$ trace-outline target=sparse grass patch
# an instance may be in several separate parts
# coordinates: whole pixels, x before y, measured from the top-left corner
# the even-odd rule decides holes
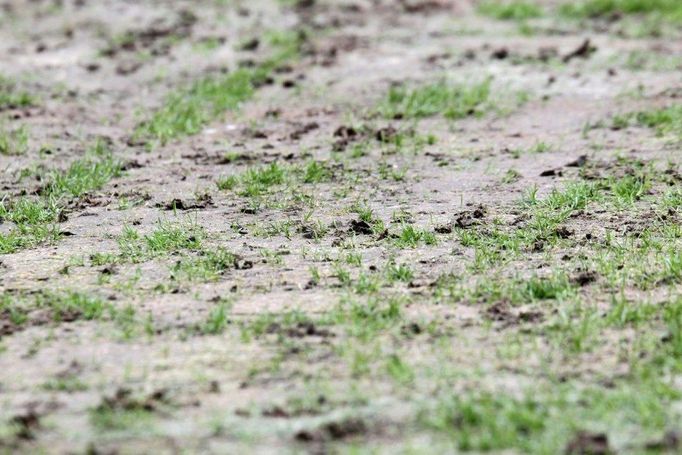
[[[68,375],[63,375],[58,377],[52,378],[43,384],[43,389],[50,391],[63,392],[72,393],[87,390],[88,386],[83,382],[74,374],[70,374]]]
[[[531,397],[517,399],[485,393],[477,394],[471,393],[464,395],[454,395],[449,399],[440,401],[435,410],[425,411],[421,418],[428,427],[449,434],[454,440],[459,451],[490,451],[514,448],[529,450],[531,440],[544,430],[550,414],[547,405]]]
[[[627,175],[618,179],[610,179],[609,184],[612,193],[615,198],[617,203],[621,205],[629,205],[633,204],[643,196],[644,196],[651,186],[651,183],[645,174],[639,175]]]
[[[605,318],[607,324],[620,328],[629,326],[638,327],[648,322],[657,315],[658,309],[656,305],[641,301],[629,301],[622,293],[612,295],[611,300],[611,307]]]
[[[220,177],[215,184],[220,190],[231,191],[236,191],[240,196],[253,198],[257,198],[269,194],[273,188],[296,182],[304,184],[316,184],[329,181],[332,177],[332,171],[326,162],[311,160],[307,164],[300,166],[283,165],[275,161],[267,165],[249,168],[241,174]]]
[[[13,228],[7,233],[0,233],[0,254],[8,254],[24,248],[30,248],[46,241],[53,241],[60,238],[60,232],[56,224],[61,209],[54,198],[48,197],[42,199],[25,196],[13,200],[7,199],[0,201],[0,222],[8,221],[14,224]]]
[[[255,91],[255,86],[265,75],[264,70],[240,69],[223,76],[207,77],[196,82],[189,88],[168,95],[163,105],[151,115],[149,119],[140,124],[136,131],[136,135],[143,139],[148,138],[162,145],[177,137],[196,134],[202,130],[205,125],[225,111],[236,109],[245,101],[251,98]]]
[[[389,261],[386,267],[386,274],[388,279],[393,282],[396,281],[408,282],[412,280],[415,274],[408,264],[399,264],[394,261]]]
[[[352,337],[356,337],[362,341],[371,340],[373,336],[398,324],[402,319],[402,307],[408,302],[404,299],[399,297],[389,297],[377,295],[343,298],[335,308],[323,318],[322,322],[341,326],[345,328],[347,334]]]
[[[593,183],[581,181],[567,183],[563,190],[554,189],[548,196],[537,204],[540,209],[557,214],[559,219],[563,219],[571,213],[576,211],[585,209],[588,203],[598,200],[599,196],[599,187]]]
[[[569,279],[565,274],[556,273],[547,277],[532,276],[522,285],[521,294],[530,300],[538,300],[555,299],[566,296],[572,289]]]
[[[549,152],[553,148],[549,144],[543,141],[538,141],[532,146],[525,149],[519,148],[512,149],[510,152],[514,158],[519,158],[525,154],[536,154]]]
[[[682,105],[677,104],[669,107],[647,111],[643,111],[636,114],[635,118],[638,124],[654,129],[658,135],[673,135],[682,141]],[[682,8],[682,3],[680,7]]]
[[[583,0],[571,3],[564,3],[559,10],[562,15],[575,18],[595,18],[625,14],[658,15],[671,22],[682,22],[682,4],[676,0]]]
[[[298,58],[302,44],[307,40],[306,32],[302,30],[272,30],[265,33],[264,36],[267,43],[272,49],[272,55],[269,60],[265,63],[265,67],[271,67]]]
[[[18,225],[35,225],[55,222],[59,209],[54,198],[35,199],[24,197],[11,202],[9,200],[5,201],[0,201],[0,221],[10,221]]]
[[[120,251],[120,256],[124,261],[135,262],[141,262],[159,256],[186,251],[196,251],[200,249],[203,236],[203,230],[193,220],[189,219],[183,223],[172,223],[167,221],[159,220],[156,229],[148,234],[142,235],[136,230],[129,226],[125,226],[121,235],[118,240]]]
[[[271,187],[283,184],[288,173],[289,169],[281,165],[276,162],[272,162],[271,164],[259,167],[248,168],[243,174],[236,176],[231,176],[221,177],[217,182],[218,188],[222,190],[232,190],[239,187],[238,193],[242,196],[255,197],[264,195]]]
[[[522,176],[519,171],[516,170],[512,168],[509,168],[505,173],[501,180],[502,183],[507,184],[511,184],[516,182],[522,178]]]
[[[245,195],[258,195],[263,193],[270,187],[284,183],[286,171],[285,168],[280,165],[276,162],[274,162],[269,165],[258,168],[251,168],[247,170],[243,176],[242,181],[246,188]]]
[[[101,320],[112,321],[121,327],[121,315],[129,310],[119,309],[109,302],[97,296],[77,291],[49,291],[45,290],[34,294],[20,293],[5,293],[0,295],[0,318],[8,321],[20,328],[33,324],[45,324],[47,318],[57,324],[78,321],[86,321]],[[134,310],[130,316],[134,318]]]
[[[222,333],[229,323],[229,314],[230,306],[229,302],[224,301],[220,301],[209,313],[204,323],[200,326],[200,330],[203,334],[212,335],[216,335]]]
[[[169,94],[162,105],[137,127],[135,134],[138,138],[153,141],[147,145],[164,144],[179,137],[197,134],[210,122],[216,119],[225,112],[238,109],[243,103],[253,97],[259,85],[268,78],[273,69],[285,62],[293,59],[299,54],[301,44],[305,38],[300,32],[271,31],[266,34],[273,51],[272,56],[255,68],[240,68],[225,75],[207,76],[195,82],[190,86]]]
[[[98,140],[95,145],[89,149],[85,157],[75,161],[64,171],[53,171],[46,176],[47,184],[43,187],[42,194],[49,197],[79,197],[88,192],[100,189],[110,180],[122,176],[122,163],[114,157],[104,142]]]
[[[238,180],[236,176],[225,176],[219,178],[216,182],[218,189],[223,191],[232,190],[235,188],[238,183]]]
[[[67,320],[82,319],[86,320],[101,319],[107,311],[113,314],[113,307],[109,304],[97,297],[76,292],[69,292],[71,293],[59,294],[51,293],[39,294],[36,300],[36,304],[38,308],[46,308],[50,309],[53,319],[58,322]]]
[[[129,392],[126,389],[125,393],[126,399],[117,400],[116,397],[111,399],[105,399],[101,404],[90,411],[90,422],[96,430],[102,432],[128,430],[136,428],[145,428],[149,426],[153,417],[152,404],[146,404],[142,400],[128,399],[127,397]],[[118,392],[122,394],[125,392]]]
[[[50,241],[55,241],[61,238],[61,234],[57,226],[53,224],[47,225],[37,225],[33,226],[25,225],[20,225],[8,233],[0,233],[0,254],[10,254],[22,249],[34,247],[42,243]]]
[[[409,224],[404,224],[395,239],[395,244],[400,248],[415,248],[422,242],[426,245],[433,245],[437,244],[437,239],[434,233],[414,226]]]
[[[445,81],[441,81],[412,88],[405,86],[392,87],[378,109],[385,118],[417,119],[437,115],[443,115],[446,119],[455,120],[470,116],[481,116],[489,107],[488,102],[490,94],[490,78],[482,82],[469,85],[458,85]]]
[[[237,256],[232,253],[221,248],[213,250],[202,250],[198,256],[184,258],[176,262],[171,268],[171,279],[175,281],[182,280],[207,282],[216,280],[226,271],[234,267]]]
[[[445,278],[439,279],[438,290],[439,295],[447,296],[456,301],[471,301],[484,303],[507,302],[512,305],[521,305],[544,300],[565,300],[575,295],[575,287],[571,282],[567,274],[561,271],[556,271],[545,276],[533,275],[526,277],[506,277],[495,274],[479,276],[473,284]]]
[[[306,165],[303,170],[303,177],[302,179],[304,183],[318,183],[326,181],[330,179],[331,173],[327,166],[321,162],[312,160]]]
[[[28,142],[29,138],[28,129],[23,125],[15,129],[8,129],[3,126],[0,126],[0,155],[24,155],[28,150]]]
[[[530,1],[520,0],[487,0],[478,4],[477,9],[480,14],[500,20],[509,20],[522,21],[543,16],[543,11],[540,6]]]
[[[435,400],[430,406],[425,406],[418,419],[423,425],[450,439],[458,451],[544,453],[583,453],[578,449],[568,452],[568,446],[585,448],[577,441],[581,433],[590,438],[603,434],[610,451],[618,452],[622,448],[636,448],[637,452],[647,453],[644,442],[662,434],[667,428],[671,418],[675,419],[678,413],[671,404],[679,398],[679,392],[666,380],[656,376],[626,381],[618,381],[612,387],[588,386],[573,383],[538,385],[517,395],[504,390],[486,391],[468,390]],[[622,430],[629,425],[639,429],[637,435]]]
[[[5,77],[0,76],[0,110],[32,106],[36,104],[37,102],[36,98],[28,92],[18,89],[15,82]]]
[[[677,140],[682,140],[682,105],[674,105],[668,107],[637,112],[633,112],[616,115],[611,119],[611,127],[614,129],[621,129],[626,128],[634,124],[653,129],[658,136],[669,136],[673,137]]]

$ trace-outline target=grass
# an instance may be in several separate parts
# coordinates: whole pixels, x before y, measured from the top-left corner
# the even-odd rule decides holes
[[[35,246],[44,242],[57,240],[61,235],[56,224],[60,208],[54,198],[44,198],[40,199],[28,197],[22,197],[13,200],[7,199],[0,201],[0,221],[8,221],[13,223],[13,227],[8,233],[0,233],[0,254],[12,253],[18,250]]]
[[[413,226],[405,223],[402,227],[394,241],[399,248],[415,248],[422,243],[429,246],[437,244],[437,239],[434,233]]]
[[[518,399],[485,393],[476,394],[456,395],[441,402],[429,417],[424,415],[423,419],[428,427],[450,434],[453,438],[458,450],[482,452],[514,448],[529,449],[528,442],[544,430],[550,414],[547,405],[531,397]]]
[[[682,140],[682,105],[674,105],[669,107],[647,111],[638,112],[634,117],[638,124],[654,129],[659,136],[672,135]]]
[[[645,176],[638,176],[628,175],[618,179],[610,179],[609,185],[612,193],[616,197],[616,202],[620,205],[632,205],[643,197],[652,185]]]
[[[9,254],[27,248],[31,248],[47,242],[56,241],[62,237],[61,233],[56,225],[52,224],[48,225],[17,225],[14,229],[7,233],[0,233],[0,254]]]
[[[407,302],[401,298],[370,295],[372,296],[349,297],[343,298],[335,308],[320,322],[324,324],[339,325],[345,329],[347,335],[365,341],[369,340],[380,332],[399,324],[403,316],[402,308]]]
[[[386,271],[387,277],[390,281],[394,282],[395,281],[408,282],[412,280],[415,274],[408,264],[398,264],[394,261],[390,261],[386,267]]]
[[[71,292],[63,294],[40,294],[35,302],[38,308],[47,308],[51,311],[53,319],[57,322],[65,320],[79,319],[88,320],[101,319],[107,311],[112,312],[114,307],[97,297],[77,292]]]
[[[0,201],[0,220],[5,221],[10,221],[18,225],[27,225],[29,226],[50,223],[56,221],[59,208],[54,198],[35,199],[25,198],[21,198],[11,202],[8,200]]]
[[[175,281],[180,280],[209,282],[216,280],[226,271],[234,267],[237,256],[232,253],[221,248],[213,250],[202,250],[198,256],[185,258],[175,263],[171,268],[171,279]]]
[[[621,177],[608,176],[594,181],[579,180],[567,183],[562,189],[555,188],[543,198],[538,197],[536,187],[526,192],[522,205],[526,214],[526,220],[514,229],[506,229],[496,226],[489,226],[483,230],[471,229],[461,229],[457,231],[462,246],[474,249],[473,269],[477,271],[485,270],[497,265],[502,265],[518,258],[522,252],[555,248],[566,242],[565,238],[572,236],[572,231],[564,226],[571,217],[595,204],[620,211],[632,209],[637,203],[648,195],[653,184],[651,175],[653,171],[647,167],[639,167],[634,163],[629,173]],[[669,197],[662,200],[665,205],[671,204]]]
[[[611,121],[611,127],[616,130],[626,128],[633,124],[654,129],[659,136],[670,136],[682,141],[682,106],[676,105],[668,107],[643,111],[620,114],[613,117]]]
[[[285,180],[286,173],[286,169],[276,162],[274,162],[269,165],[257,168],[251,168],[246,171],[242,177],[241,184],[245,187],[241,194],[245,196],[255,196],[264,194],[270,187],[283,184]]]
[[[443,115],[446,119],[455,120],[470,116],[480,116],[489,108],[490,80],[488,79],[483,82],[469,85],[457,85],[444,81],[424,85],[414,88],[404,86],[392,87],[378,109],[385,118],[393,118],[416,119],[438,115]]]
[[[440,397],[432,406],[425,406],[418,419],[426,427],[448,439],[453,445],[452,450],[477,452],[568,453],[567,448],[580,432],[605,433],[609,442],[610,450],[616,453],[626,449],[638,453],[648,453],[641,438],[642,434],[652,437],[663,433],[668,428],[668,422],[677,415],[670,405],[679,398],[679,394],[662,378],[642,378],[626,382],[620,381],[610,388],[572,384],[540,384],[519,394],[513,394],[503,390],[496,392],[472,390]],[[631,434],[631,428],[637,428],[639,436]]]
[[[65,197],[77,198],[89,192],[101,189],[109,180],[122,176],[122,163],[115,158],[104,142],[98,141],[93,147],[88,150],[85,157],[75,161],[65,171],[51,171],[45,178],[47,183],[41,192],[47,197]]]
[[[29,139],[28,129],[24,126],[19,126],[21,127],[11,130],[4,128],[5,127],[0,128],[0,155],[22,155],[26,153],[29,147],[28,143]]]
[[[150,425],[153,418],[153,410],[149,408],[152,406],[140,399],[130,398],[124,398],[120,404],[112,400],[106,400],[96,407],[90,410],[90,422],[96,430],[101,432],[108,431],[116,431],[136,429],[146,429]]]
[[[682,4],[676,0],[583,0],[576,2],[563,4],[559,10],[562,15],[575,18],[596,18],[619,14],[659,15],[668,21],[680,23],[682,20]]]
[[[302,180],[304,183],[311,184],[319,183],[327,181],[331,178],[331,173],[327,166],[321,162],[312,160],[304,167]]]
[[[148,333],[164,332],[161,343],[206,345],[199,363],[185,362],[187,373],[176,381],[183,407],[198,393],[203,401],[226,396],[208,381],[248,389],[258,405],[215,417],[221,426],[198,422],[208,439],[234,436],[255,446],[291,444],[294,430],[358,411],[367,414],[367,434],[312,433],[313,444],[295,442],[297,449],[380,450],[385,437],[397,428],[396,449],[430,452],[562,453],[578,431],[606,432],[614,452],[645,452],[647,445],[679,420],[680,391],[675,385],[682,368],[682,306],[677,295],[682,278],[681,230],[677,211],[682,205],[676,174],[608,160],[606,153],[591,155],[581,169],[565,167],[563,180],[541,179],[542,187],[529,190],[522,204],[509,200],[490,178],[461,187],[456,179],[485,168],[487,177],[499,177],[498,149],[479,143],[471,155],[452,140],[453,129],[427,162],[392,153],[408,138],[399,134],[369,158],[348,163],[341,154],[334,164],[302,158],[298,164],[271,163],[249,168],[230,163],[244,172],[218,179],[218,189],[247,197],[283,194],[284,203],[259,217],[237,212],[244,201],[229,194],[205,215],[219,221],[208,234],[194,220],[125,226],[118,239],[120,249],[106,254],[99,244],[73,277],[50,273],[48,285],[76,279],[89,287],[98,284],[120,302],[173,301],[181,307],[149,306],[164,317]],[[43,179],[41,194],[3,200],[0,217],[14,229],[55,226],[66,203],[101,187],[121,169],[99,152],[92,157]],[[37,297],[5,295],[0,301],[0,320],[27,326],[47,313],[51,326],[74,319],[114,322],[128,328],[135,319],[133,307],[114,309],[114,303],[86,294],[68,292]],[[176,427],[178,409],[158,413],[154,400],[128,398],[124,404],[104,404],[90,411],[91,423],[95,430],[124,430],[115,435],[94,435],[93,445],[150,432],[138,427],[156,416],[161,424],[150,433],[161,438]],[[292,391],[312,402],[297,416],[291,406],[277,412],[260,405]],[[437,104],[436,96],[425,101],[415,94],[412,101],[401,101],[395,110],[445,116],[452,103],[428,111],[420,102]],[[125,365],[113,365],[122,382],[148,385],[147,372]],[[237,249],[261,255],[255,271],[234,271]],[[65,393],[82,390],[79,381],[64,377],[45,386],[47,390]],[[120,223],[148,219],[151,204],[142,211],[109,213]],[[135,272],[127,293],[96,276],[119,274],[126,279]],[[75,331],[34,329],[42,338],[78,340]],[[309,392],[318,380],[346,398],[337,401]],[[459,213],[481,203],[487,206],[472,224],[460,223]],[[386,184],[375,177],[406,178],[390,169],[409,169],[409,185]],[[13,277],[25,259],[17,255],[4,262]],[[162,345],[160,367],[179,364]],[[172,286],[149,286],[159,270]],[[158,340],[131,346],[157,352]],[[540,142],[528,152],[545,153],[553,148]],[[181,391],[185,376],[194,385],[188,396]],[[243,347],[233,335],[240,331],[252,345]],[[430,227],[445,219],[449,221],[435,236]],[[9,356],[23,347],[8,338]],[[667,124],[664,116],[652,119],[651,128]],[[585,271],[595,276],[594,281],[576,279]],[[468,116],[486,110],[487,99]],[[505,178],[511,183],[521,176],[511,171]],[[210,105],[203,122],[217,114]],[[348,192],[331,200],[342,185]],[[409,412],[424,408],[413,422]],[[436,173],[441,163],[453,172]],[[414,195],[429,203],[415,205]],[[157,295],[172,288],[175,296]],[[392,224],[387,232],[381,216]],[[220,280],[220,286],[200,284]],[[352,398],[365,393],[365,402]]]
[[[576,211],[585,209],[589,203],[598,199],[599,193],[597,185],[589,182],[579,181],[568,183],[563,190],[553,189],[548,196],[537,204],[538,207],[547,211],[559,214],[558,218],[563,219],[570,214]]]
[[[167,221],[159,220],[154,230],[147,234],[143,235],[130,226],[125,226],[121,235],[118,240],[121,261],[137,263],[156,257],[187,251],[196,251],[200,250],[204,234],[202,229],[193,221],[189,219],[182,223],[172,223]]]
[[[509,20],[522,21],[534,18],[541,17],[543,14],[541,7],[534,3],[529,1],[517,0],[506,1],[494,0],[479,3],[477,9],[480,14],[500,20]]]
[[[175,138],[195,134],[199,132],[211,121],[223,112],[236,109],[245,101],[251,98],[255,92],[255,86],[263,77],[263,71],[248,69],[239,69],[227,75],[207,77],[195,82],[190,88],[173,93],[168,96],[161,107],[153,113],[151,117],[140,125],[136,132],[137,136],[144,139],[148,138],[157,142],[162,145]]]
[[[0,220],[12,222],[14,227],[8,232],[0,233],[0,254],[9,254],[25,248],[32,248],[45,242],[58,240],[61,236],[57,223],[66,203],[91,191],[100,189],[110,180],[122,175],[122,164],[114,158],[111,152],[103,142],[99,141],[86,152],[86,157],[75,161],[65,170],[52,170],[40,176],[45,183],[41,189],[39,196],[21,196],[13,198],[6,197],[0,201]]]
[[[28,92],[17,89],[17,84],[13,81],[0,75],[0,110],[32,106],[38,103],[37,102],[36,98]]]
[[[110,303],[97,296],[77,291],[40,291],[33,294],[22,293],[14,294],[0,294],[0,314],[7,315],[11,322],[19,326],[29,325],[37,317],[40,324],[44,323],[43,316],[47,316],[55,323],[61,323],[82,320],[88,321],[95,320],[104,320],[117,321],[123,312]]]
[[[70,375],[52,378],[43,384],[43,389],[48,391],[73,393],[87,390],[88,386],[75,375]]]
[[[289,169],[276,162],[272,162],[271,164],[263,166],[250,168],[240,175],[232,175],[219,178],[215,185],[221,190],[233,190],[238,187],[240,196],[252,197],[261,196],[267,193],[273,187],[284,183],[289,173]]]
[[[241,174],[220,177],[216,182],[218,189],[225,191],[235,191],[241,196],[255,198],[271,193],[272,189],[297,180],[302,184],[316,184],[330,181],[332,177],[332,171],[326,162],[311,160],[300,166],[289,166],[280,164],[276,161],[266,165],[249,168]]]
[[[532,300],[543,300],[560,298],[570,292],[572,287],[567,276],[564,274],[557,273],[548,277],[542,277],[532,276],[522,285],[521,294],[525,299]]]
[[[221,177],[216,181],[216,185],[220,191],[228,191],[232,190],[236,187],[239,182],[238,178],[232,175],[230,176],[225,176]]]
[[[293,60],[298,56],[304,36],[297,32],[279,32],[271,31],[265,34],[272,51],[272,56],[254,68],[240,68],[224,75],[214,75],[201,78],[186,88],[182,88],[168,95],[161,106],[137,127],[135,135],[138,139],[149,141],[148,145],[163,145],[172,140],[180,137],[197,134],[208,124],[221,116],[224,112],[238,109],[245,102],[253,97],[257,89],[270,75],[273,70],[284,63]]]
[[[214,335],[222,333],[229,323],[229,312],[230,306],[228,302],[221,301],[213,308],[211,310],[205,322],[201,325],[200,329],[203,334]]]

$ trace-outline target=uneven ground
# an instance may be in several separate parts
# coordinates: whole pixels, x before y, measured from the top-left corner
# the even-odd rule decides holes
[[[0,4],[0,385],[0,452],[63,453],[439,453],[492,451],[510,453],[675,453],[682,448],[682,176],[679,172],[682,131],[682,8],[676,0],[482,3],[444,0],[188,1],[3,0]]]

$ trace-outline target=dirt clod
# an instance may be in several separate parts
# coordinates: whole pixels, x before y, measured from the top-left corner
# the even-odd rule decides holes
[[[350,225],[349,232],[354,232],[352,233],[363,235],[371,235],[373,232],[372,226],[364,220],[351,220]]]
[[[605,433],[595,433],[584,431],[580,431],[569,442],[566,447],[565,452],[566,455],[609,455],[613,453],[609,446],[608,437]]]
[[[367,426],[364,420],[356,418],[348,418],[343,420],[330,422],[325,424],[314,430],[301,430],[295,434],[295,439],[304,442],[339,440],[344,439],[363,434],[367,431]]]
[[[580,46],[575,49],[567,54],[563,57],[563,61],[566,63],[570,61],[575,58],[587,58],[591,56],[597,50],[596,46],[592,45],[589,38],[583,41]]]

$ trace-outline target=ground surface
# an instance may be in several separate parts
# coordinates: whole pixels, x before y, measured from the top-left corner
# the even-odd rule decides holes
[[[9,1],[0,8],[0,380],[0,452],[63,453],[366,453],[437,453],[492,451],[510,453],[673,453],[682,445],[682,255],[680,145],[682,138],[682,11],[676,1],[601,1],[498,4],[440,0],[194,1]]]

